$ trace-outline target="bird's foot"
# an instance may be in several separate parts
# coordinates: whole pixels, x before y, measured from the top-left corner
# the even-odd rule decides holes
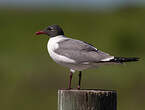
[[[78,84],[77,89],[80,90],[80,86]]]

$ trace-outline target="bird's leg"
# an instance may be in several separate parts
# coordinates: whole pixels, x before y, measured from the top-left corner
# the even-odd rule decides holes
[[[70,73],[69,84],[68,89],[71,89],[71,84],[73,73],[71,70]]]
[[[82,72],[83,71],[79,71],[79,83],[77,89],[80,89],[81,85]]]

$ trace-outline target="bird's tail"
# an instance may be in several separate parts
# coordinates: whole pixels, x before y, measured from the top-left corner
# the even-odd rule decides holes
[[[120,63],[127,62],[139,61],[139,58],[135,57],[131,57],[127,58],[123,57],[114,57],[114,59],[111,59],[110,62]]]

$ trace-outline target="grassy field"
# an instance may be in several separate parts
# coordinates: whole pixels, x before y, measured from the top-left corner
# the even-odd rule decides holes
[[[89,88],[113,89],[118,91],[118,109],[121,110],[141,110],[145,109],[145,60],[144,62],[145,54],[145,9],[134,8],[127,8],[119,10],[107,12],[89,11],[75,11],[57,10],[49,9],[44,11],[37,10],[11,9],[0,9],[0,51],[1,49],[0,56],[0,109],[4,110],[57,110],[57,89],[67,87],[68,78],[69,74],[68,75],[69,70],[56,64],[49,56],[46,46],[49,38],[46,36],[35,36],[35,32],[53,24],[58,24],[62,26],[67,36],[82,40],[92,44],[99,49],[117,56],[121,56],[132,57],[136,56],[141,58],[140,62],[131,63],[120,65],[113,65],[101,67],[97,69],[87,70],[83,72],[82,88]],[[73,87],[75,88],[78,80],[77,73],[75,73],[73,81]]]

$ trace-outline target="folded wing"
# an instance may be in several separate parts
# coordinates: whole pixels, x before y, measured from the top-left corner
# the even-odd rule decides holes
[[[96,63],[102,61],[102,62],[104,61],[108,61],[114,58],[114,56],[110,56],[110,55],[101,51],[97,49],[93,46],[85,42],[79,40],[69,39],[65,39],[64,41],[58,42],[59,46],[59,48],[55,50],[56,53],[60,55],[65,56],[76,61],[76,62],[81,64],[82,63],[87,62],[92,63]]]

